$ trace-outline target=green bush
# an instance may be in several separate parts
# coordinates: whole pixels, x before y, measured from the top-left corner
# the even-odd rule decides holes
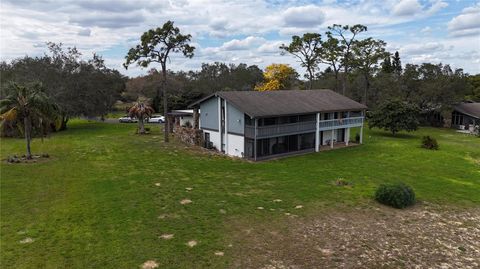
[[[358,133],[356,133],[355,138],[355,142],[358,143],[360,142],[360,134]]]
[[[413,189],[403,183],[394,183],[392,184],[384,184],[380,185],[376,191],[375,196],[375,200],[383,204],[391,206],[395,208],[404,208],[413,205],[415,202],[415,195]]]
[[[422,139],[422,145],[420,145],[424,148],[434,150],[438,150],[439,146],[438,143],[436,139],[429,136],[424,136]]]

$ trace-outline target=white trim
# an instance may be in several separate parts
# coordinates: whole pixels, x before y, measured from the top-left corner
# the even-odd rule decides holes
[[[218,149],[221,153],[222,149],[222,127],[221,123],[222,119],[221,118],[221,98],[219,97],[217,97],[218,103],[217,101],[218,107],[218,125],[219,135],[219,139],[218,144],[221,146]]]
[[[320,118],[320,113],[317,113],[316,118],[316,128],[315,145],[315,151],[317,152],[319,151],[319,147],[320,141],[319,142],[320,136],[319,124]]]
[[[225,109],[224,108],[225,118],[225,129],[224,138],[225,148],[225,152],[228,152],[228,115],[227,110],[228,112],[228,106],[226,98],[224,101],[224,105]]]

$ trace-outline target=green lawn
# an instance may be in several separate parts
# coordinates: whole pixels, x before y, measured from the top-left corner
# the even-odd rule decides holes
[[[480,139],[445,129],[423,128],[412,134],[403,134],[393,137],[382,131],[366,130],[363,146],[305,155],[266,162],[254,163],[203,153],[176,142],[164,145],[159,125],[152,125],[153,134],[140,136],[134,134],[135,125],[96,123],[77,120],[69,123],[69,130],[53,135],[42,143],[38,138],[33,144],[34,153],[48,152],[52,158],[46,162],[31,164],[9,164],[1,162],[1,267],[6,268],[137,268],[147,260],[156,260],[161,268],[226,268],[233,257],[229,246],[232,221],[239,219],[262,222],[283,219],[285,214],[268,209],[280,209],[304,216],[326,208],[358,206],[369,204],[376,186],[382,182],[403,181],[413,187],[419,200],[461,207],[480,206]],[[14,153],[23,154],[24,142],[20,139],[1,139],[1,159]],[[430,135],[438,139],[441,150],[429,151],[418,147],[422,135]],[[351,188],[334,186],[332,182],[339,177],[355,183]],[[163,234],[174,234],[174,238],[169,240],[158,238]],[[199,243],[191,248],[185,244],[192,239]],[[185,205],[180,204],[181,199],[191,199],[193,203]],[[23,244],[19,242],[28,237],[34,242]],[[214,256],[215,251],[225,251],[225,256]],[[303,209],[293,209],[297,205],[304,205]],[[283,202],[272,202],[279,198]]]

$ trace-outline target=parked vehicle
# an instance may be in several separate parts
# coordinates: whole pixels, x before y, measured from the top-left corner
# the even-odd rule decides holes
[[[138,119],[129,117],[130,116],[125,115],[125,116],[119,118],[119,122],[122,123],[134,123],[138,122]]]
[[[148,123],[164,123],[165,121],[165,117],[160,115],[154,115],[148,119]]]

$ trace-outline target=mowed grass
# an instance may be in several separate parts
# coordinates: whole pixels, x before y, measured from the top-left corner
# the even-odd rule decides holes
[[[1,268],[139,268],[146,260],[155,260],[161,268],[227,268],[233,258],[230,243],[231,223],[236,220],[267,222],[286,218],[284,211],[302,216],[325,209],[355,207],[370,204],[375,188],[382,182],[403,181],[413,187],[419,200],[461,207],[480,206],[480,138],[455,133],[448,129],[422,128],[413,134],[399,134],[396,138],[380,130],[366,130],[362,146],[310,154],[265,162],[253,163],[205,153],[176,142],[164,145],[159,125],[151,125],[152,135],[139,136],[134,134],[135,124],[109,124],[77,120],[70,123],[68,131],[54,134],[43,142],[36,138],[32,150],[37,153],[47,152],[52,156],[48,161],[31,164],[1,164]],[[24,154],[24,141],[20,139],[1,139],[1,159],[14,153]],[[440,150],[431,151],[420,148],[420,137],[430,135],[438,139]],[[339,187],[332,184],[339,177],[353,183],[353,187]],[[175,234],[169,241],[159,237],[163,234]],[[194,248],[185,245],[192,240],[199,242]],[[189,198],[193,203],[183,205],[179,202]],[[32,243],[19,243],[26,238],[34,239]],[[215,255],[216,250],[224,252],[224,256]],[[303,209],[294,209],[298,205],[302,205]]]

